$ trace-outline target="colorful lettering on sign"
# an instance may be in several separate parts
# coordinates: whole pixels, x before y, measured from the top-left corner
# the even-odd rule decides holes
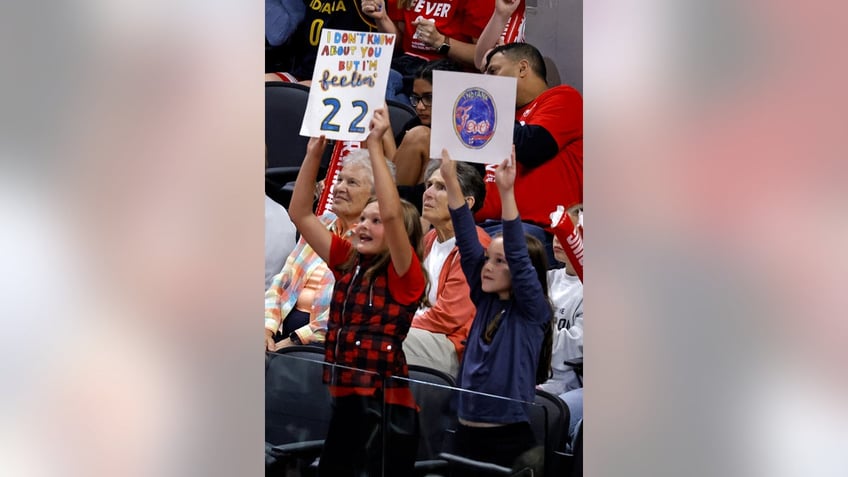
[[[373,45],[393,45],[395,37],[394,35],[388,35],[372,33],[358,32],[337,32],[332,33],[327,31],[327,43],[346,44]]]
[[[331,122],[341,107],[340,101],[335,98],[325,98],[322,103],[326,106],[330,106],[331,110],[321,123],[320,129],[324,131],[339,132],[340,126]],[[352,107],[360,109],[360,113],[352,120],[348,128],[348,132],[353,133],[365,133],[365,128],[359,124],[368,112],[368,106],[366,102],[361,100],[356,100],[351,103]]]
[[[374,71],[378,69],[378,62],[371,60],[351,60],[347,61],[338,61],[338,71]]]
[[[346,46],[326,45],[321,49],[320,56],[356,56],[364,58],[379,58],[382,54],[382,47],[372,47],[364,46],[360,47],[352,46]]]
[[[373,75],[364,75],[356,71],[353,72],[349,75],[331,75],[330,70],[324,70],[322,77],[319,83],[323,91],[327,91],[331,87],[358,87],[363,86],[374,87],[377,75],[376,71]]]

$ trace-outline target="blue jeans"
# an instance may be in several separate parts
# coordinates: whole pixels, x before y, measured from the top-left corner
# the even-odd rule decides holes
[[[565,403],[569,410],[570,418],[568,432],[567,447],[566,451],[571,451],[574,439],[576,436],[577,427],[579,423],[583,418],[583,388],[578,388],[559,395],[559,396]]]

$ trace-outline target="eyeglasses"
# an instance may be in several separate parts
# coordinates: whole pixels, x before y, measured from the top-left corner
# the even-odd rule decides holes
[[[426,93],[422,96],[420,96],[413,94],[410,97],[410,102],[413,107],[417,107],[418,103],[422,102],[425,107],[430,107],[432,104],[432,93]]]
[[[486,327],[482,337],[483,341],[487,344],[491,344],[495,334],[498,329],[504,315],[505,315],[506,309],[502,309],[497,316],[494,317]]]

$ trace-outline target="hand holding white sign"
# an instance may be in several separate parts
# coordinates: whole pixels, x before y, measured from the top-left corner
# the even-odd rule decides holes
[[[385,106],[375,110],[373,116],[369,125],[370,129],[369,138],[382,142],[382,138],[386,131],[391,127],[389,114]]]
[[[495,180],[498,188],[501,192],[513,189],[516,177],[515,154],[515,148],[513,144],[510,157],[504,159],[495,172]]]
[[[448,198],[448,204],[451,209],[457,209],[467,205],[465,198],[458,180],[456,163],[451,157],[447,149],[441,149],[441,161],[440,170],[447,194]]]

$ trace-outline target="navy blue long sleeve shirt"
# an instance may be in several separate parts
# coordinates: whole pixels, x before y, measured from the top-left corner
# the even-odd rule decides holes
[[[526,402],[533,402],[535,395],[535,376],[546,324],[551,321],[551,308],[528,254],[522,225],[519,218],[503,222],[504,250],[511,275],[513,292],[509,300],[501,300],[497,294],[483,292],[481,288],[481,272],[485,259],[484,250],[478,241],[472,214],[467,207],[450,211],[461,257],[461,264],[471,291],[471,297],[477,310],[467,341],[466,349],[459,375],[458,385],[465,390],[510,398],[502,399],[463,391],[460,397],[459,417],[469,421],[509,424],[528,420]],[[487,326],[503,310],[505,314],[491,343],[487,344],[481,339]]]

